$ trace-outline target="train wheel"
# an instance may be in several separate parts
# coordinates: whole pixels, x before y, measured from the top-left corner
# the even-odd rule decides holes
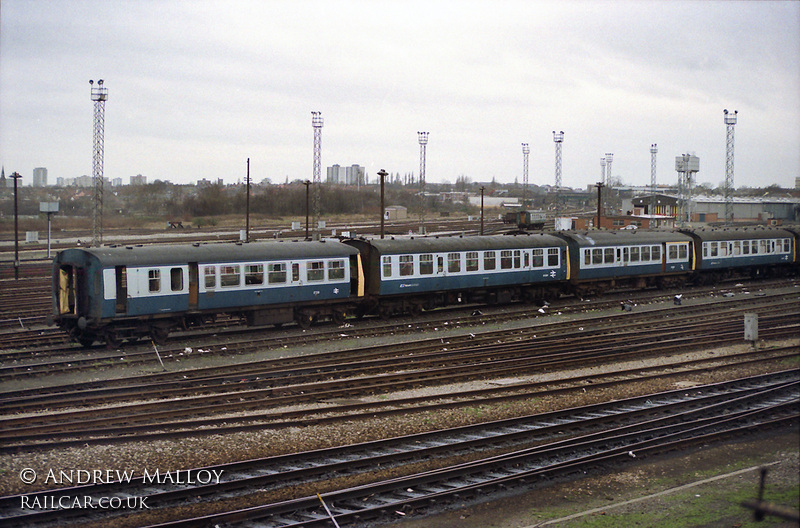
[[[418,303],[415,302],[410,305],[410,314],[415,317],[417,317],[421,315],[422,311],[422,305]]]
[[[305,312],[297,312],[295,316],[295,321],[301,328],[306,329],[310,328],[313,322],[313,317],[309,314]]]
[[[332,315],[332,319],[336,325],[344,325],[346,318],[346,311],[343,309],[334,309]]]
[[[92,336],[82,336],[78,338],[78,342],[85,348],[90,348],[96,339]]]
[[[389,320],[392,316],[393,312],[392,308],[388,305],[384,305],[379,306],[378,313],[379,317],[384,320]]]
[[[122,341],[114,330],[105,330],[104,337],[105,342],[107,348],[111,349],[115,349],[121,347]]]
[[[150,337],[153,342],[158,345],[164,345],[167,341],[168,336],[169,332],[167,329],[158,327],[152,327],[150,331]]]

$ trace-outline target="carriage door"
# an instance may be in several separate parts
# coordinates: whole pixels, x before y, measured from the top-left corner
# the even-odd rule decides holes
[[[189,262],[189,310],[196,310],[198,307],[198,295],[199,281],[198,262]]]
[[[444,275],[444,257],[439,255],[436,257],[437,263],[437,275]]]
[[[127,271],[125,266],[115,266],[115,273],[116,295],[115,313],[119,314],[125,314],[127,310]]]
[[[75,296],[75,290],[76,274],[75,269],[71,266],[62,266],[59,272],[58,300],[59,310],[59,314],[77,314],[77,308]]]

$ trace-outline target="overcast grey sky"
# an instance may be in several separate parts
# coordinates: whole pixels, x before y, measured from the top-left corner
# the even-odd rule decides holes
[[[616,1],[320,0],[205,1],[185,0],[2,0],[0,7],[0,161],[7,175],[17,170],[30,185],[34,167],[47,167],[50,181],[92,173],[93,108],[88,80],[103,78],[109,94],[105,110],[105,177],[112,178],[136,175],[182,183],[221,178],[228,184],[244,178],[248,156],[253,180],[312,179],[313,141],[311,111],[322,111],[322,167],[361,164],[373,180],[378,170],[419,174],[418,131],[429,131],[427,181],[455,181],[461,174],[475,181],[522,182],[522,142],[530,143],[530,183],[554,183],[554,130],[563,130],[563,184],[580,188],[600,180],[600,157],[614,153],[613,175],[632,185],[650,183],[650,144],[658,143],[658,182],[675,182],[674,157],[689,151],[700,157],[699,182],[724,182],[726,138],[722,109],[737,110],[735,186],[793,185],[800,172],[800,2]]]

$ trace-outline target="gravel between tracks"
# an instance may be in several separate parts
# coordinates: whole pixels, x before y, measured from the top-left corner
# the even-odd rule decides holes
[[[111,446],[89,446],[0,456],[1,494],[32,491],[31,487],[23,486],[17,477],[22,468],[33,468],[40,474],[51,469],[128,469],[140,474],[143,469],[183,469],[364,441],[542,412],[628,397],[641,394],[724,380],[767,371],[769,367],[755,366],[744,368],[719,368],[694,374],[688,374],[677,382],[671,378],[656,382],[632,383],[616,389],[594,389],[589,386],[582,390],[556,398],[536,397],[516,402],[463,408],[434,413],[415,413],[401,419],[394,418],[376,419],[328,426],[296,427],[273,431],[239,433],[185,439],[178,441],[133,442]],[[445,394],[459,388],[479,388],[503,382],[486,380],[441,387],[428,387],[358,400],[390,399],[414,395]],[[654,358],[574,370],[573,375],[606,372],[633,366],[641,367],[662,364],[664,359]],[[686,360],[713,357],[719,358],[729,353],[742,352],[748,344],[684,353],[680,358]],[[518,378],[544,381],[556,377],[556,372]],[[796,339],[770,345],[800,345]]]

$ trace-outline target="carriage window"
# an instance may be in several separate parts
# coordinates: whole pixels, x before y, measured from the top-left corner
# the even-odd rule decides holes
[[[385,256],[381,259],[383,259],[383,276],[386,277],[391,277],[392,273],[391,266],[391,256]]]
[[[603,250],[601,249],[592,249],[592,264],[603,264]]]
[[[791,251],[790,239],[783,239],[783,252],[786,253],[790,253]]]
[[[433,274],[433,254],[421,254],[419,263],[420,269],[420,275],[429,275]]]
[[[240,285],[240,265],[231,265],[229,266],[220,266],[220,285],[223,287],[232,287]]]
[[[751,243],[751,253],[754,254],[758,254],[758,241],[754,240],[752,240]]]
[[[324,280],[324,261],[315,261],[307,263],[307,280],[310,282],[318,282]]]
[[[651,247],[652,251],[652,260],[656,261],[660,261],[661,259],[661,247],[659,246],[653,246]]]
[[[649,262],[650,260],[650,246],[643,246],[645,247],[641,247],[641,260],[644,262]]]
[[[328,280],[342,280],[345,278],[345,274],[344,261],[338,260],[329,262],[328,275]]]
[[[486,251],[484,254],[484,271],[492,270],[496,269],[496,251]]]
[[[559,266],[559,252],[558,248],[548,248],[548,267],[555,267]]]
[[[713,243],[709,243],[710,249],[710,257],[714,257],[718,256],[718,246],[717,242],[711,242]]]
[[[733,256],[736,256],[741,255],[741,242],[739,241],[734,241],[733,244]]]
[[[399,255],[399,268],[400,276],[408,276],[413,275],[413,255]]]
[[[216,286],[216,271],[214,266],[204,266],[204,277],[205,287],[208,289],[214,289]]]
[[[703,249],[703,258],[707,258],[708,256],[709,250],[708,243],[703,243],[702,247]]]
[[[259,285],[263,284],[263,271],[264,269],[263,264],[249,264],[245,266],[245,285]]]
[[[544,267],[543,249],[533,249],[533,267],[538,268]],[[589,253],[587,252],[585,256]]]
[[[456,272],[460,272],[461,268],[461,264],[460,253],[448,253],[448,272],[454,273]]]
[[[678,257],[678,247],[675,245],[670,245],[668,251],[668,258],[671,260],[676,260]]]
[[[746,255],[750,254],[750,242],[749,240],[745,240],[743,241],[742,242],[742,252],[745,256]]]
[[[513,252],[510,250],[502,250],[501,253],[500,264],[501,262],[501,269],[511,269],[513,266]]]
[[[639,262],[639,247],[630,247],[630,262]]]
[[[688,246],[686,245],[683,245],[679,246],[679,258],[682,259],[687,259],[688,257]]]
[[[723,257],[727,257],[729,252],[728,249],[728,243],[726,242],[720,242],[719,245],[719,255]]]
[[[180,268],[170,268],[170,274],[171,290],[174,292],[183,290],[183,270]]]
[[[591,264],[591,250],[589,249],[585,249],[584,252],[584,265],[588,265],[587,266]]]
[[[159,292],[161,288],[160,283],[160,269],[152,269],[148,271],[148,282],[149,292]]]
[[[478,271],[479,267],[478,260],[478,252],[466,252],[466,271],[471,272]]]
[[[607,264],[613,264],[615,261],[615,252],[614,248],[606,248],[603,250],[604,256],[604,262]]]
[[[268,284],[286,284],[286,263],[273,263],[268,265],[267,269],[268,271]]]
[[[766,240],[759,240],[759,253],[763,254],[767,253],[767,247]]]

